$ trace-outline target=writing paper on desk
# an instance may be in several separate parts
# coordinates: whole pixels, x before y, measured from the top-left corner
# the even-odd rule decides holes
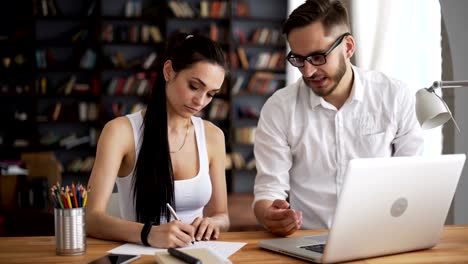
[[[232,242],[210,241],[199,241],[194,244],[185,247],[182,249],[201,248],[208,248],[218,253],[221,257],[227,258],[236,252],[246,244],[242,242]],[[148,255],[153,255],[157,252],[163,252],[168,250],[162,249],[153,248],[131,243],[126,243],[107,252],[115,254]]]
[[[231,261],[225,257],[221,256],[210,248],[185,248],[180,250],[200,260],[204,264],[231,264]],[[155,259],[158,264],[185,264],[185,262],[171,255],[166,250],[164,251],[155,253]]]

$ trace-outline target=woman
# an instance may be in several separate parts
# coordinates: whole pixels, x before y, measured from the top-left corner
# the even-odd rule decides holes
[[[86,216],[86,226],[88,234],[98,238],[131,242],[159,248],[182,247],[196,240],[217,239],[220,231],[229,229],[225,175],[225,148],[223,132],[213,124],[193,115],[203,109],[219,91],[225,77],[226,65],[222,50],[218,45],[206,37],[181,34],[172,37],[167,44],[166,52],[159,61],[158,70],[158,81],[154,87],[151,100],[145,110],[112,120],[104,126],[98,144],[95,162],[88,185],[93,189],[89,194]],[[119,191],[121,219],[106,214],[106,209],[115,181]],[[174,208],[181,221],[172,220],[167,203]]]

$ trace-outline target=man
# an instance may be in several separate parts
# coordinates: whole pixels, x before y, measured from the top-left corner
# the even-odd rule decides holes
[[[262,110],[256,134],[254,152],[258,170],[254,190],[254,210],[258,221],[275,234],[285,236],[291,234],[301,227],[307,229],[330,228],[349,160],[360,157],[403,156],[422,154],[423,142],[420,128],[415,116],[414,107],[414,95],[407,86],[378,72],[364,71],[351,64],[350,60],[355,50],[355,43],[348,22],[347,11],[339,1],[323,0],[309,0],[293,11],[285,23],[283,29],[292,51],[287,56],[289,63],[298,68],[302,75],[301,79],[275,93],[265,104]]]

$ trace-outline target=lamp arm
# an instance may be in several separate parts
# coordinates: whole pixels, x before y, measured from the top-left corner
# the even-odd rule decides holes
[[[427,89],[430,90],[431,90],[439,88],[451,88],[464,87],[468,87],[468,80],[462,80],[460,81],[435,81],[430,88]]]

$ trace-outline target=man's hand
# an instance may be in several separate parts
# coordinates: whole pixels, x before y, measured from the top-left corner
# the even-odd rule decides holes
[[[289,235],[293,233],[301,227],[302,223],[302,212],[293,210],[289,208],[289,203],[284,200],[275,200],[271,205],[264,210],[263,217],[263,224],[273,233],[277,235],[285,236]]]

